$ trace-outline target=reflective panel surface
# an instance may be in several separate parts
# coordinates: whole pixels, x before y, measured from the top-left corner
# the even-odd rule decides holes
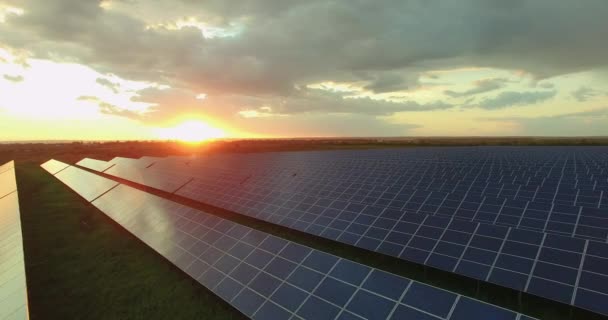
[[[22,237],[18,196],[16,191],[0,199],[0,319],[28,319],[27,304],[27,294]],[[14,178],[14,172],[10,175]],[[7,175],[7,171],[2,175]]]
[[[105,161],[88,158],[84,158],[75,164],[95,171],[102,172],[114,165],[110,163]]]
[[[420,319],[472,319],[482,314],[488,319],[519,319],[516,313],[366,266],[291,242],[158,197],[124,185],[120,185],[93,202],[95,206],[184,271],[249,317],[256,319]]]
[[[2,165],[0,165],[0,174],[5,172],[13,168],[14,168],[14,161],[10,161]]]
[[[129,166],[135,167],[141,169],[147,168],[147,167],[151,165],[157,161],[157,158],[151,157],[143,157],[139,159],[128,158],[122,157],[116,157],[107,162],[110,164]]]
[[[15,172],[14,168],[10,168],[2,173],[0,173],[0,198],[1,198],[17,190],[17,188],[15,176]]]
[[[52,159],[42,164],[41,165],[42,168],[53,175],[62,170],[68,167],[69,165],[59,161]]]
[[[140,165],[127,164],[119,163],[108,169],[104,173],[134,182],[164,191],[172,193],[179,189],[194,178],[182,175],[175,175],[160,171],[152,171],[148,172],[143,170]]]
[[[97,175],[76,167],[70,166],[55,175],[58,179],[71,188],[88,201],[91,201],[116,186],[118,183],[109,179]]]

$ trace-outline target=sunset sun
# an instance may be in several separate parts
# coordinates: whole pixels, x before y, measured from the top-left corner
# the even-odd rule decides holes
[[[161,139],[177,140],[192,143],[202,142],[208,140],[222,138],[226,137],[224,130],[211,126],[204,122],[197,120],[188,120],[173,127],[160,129],[158,134]]]

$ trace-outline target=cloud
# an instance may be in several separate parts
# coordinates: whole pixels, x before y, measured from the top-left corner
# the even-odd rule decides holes
[[[120,84],[118,83],[116,83],[104,78],[97,78],[95,82],[109,89],[114,93],[118,93],[120,88]]]
[[[508,81],[507,79],[503,78],[493,78],[489,79],[485,79],[479,80],[474,82],[474,87],[465,91],[457,92],[450,90],[443,91],[445,92],[443,93],[453,98],[466,97],[479,94],[488,92],[500,89],[504,87]]]
[[[24,80],[24,77],[20,75],[10,75],[6,74],[2,77],[8,81],[16,83],[21,82]]]
[[[97,104],[99,109],[100,113],[108,115],[112,115],[140,121],[145,119],[146,117],[145,113],[138,112],[116,106],[106,102],[97,97],[91,96],[81,96],[76,100],[83,101],[88,101]]]
[[[298,115],[282,116],[278,118],[275,116],[256,118],[241,118],[235,120],[235,124],[241,129],[245,131],[257,132],[262,135],[300,137],[313,135],[324,137],[339,136],[362,137],[385,136],[404,136],[412,134],[412,130],[420,126],[413,124],[402,124],[392,123],[380,118],[354,114],[332,114],[328,115],[318,114],[300,114]]]
[[[569,0],[512,1],[508,4],[498,1],[465,0],[448,4],[436,2],[421,5],[417,2],[388,0],[371,3],[363,1],[265,1],[255,0],[229,5],[220,1],[193,2],[185,1],[175,4],[176,12],[162,9],[175,1],[159,0],[142,7],[130,2],[113,2],[109,9],[102,8],[94,1],[62,0],[40,2],[31,0],[20,3],[26,13],[21,16],[10,16],[0,28],[0,39],[8,44],[32,50],[38,56],[53,56],[94,65],[127,78],[176,82],[193,91],[253,94],[288,94],[296,85],[327,80],[358,80],[363,74],[376,76],[369,89],[380,92],[403,87],[398,75],[384,76],[387,70],[408,70],[419,73],[441,66],[475,65],[528,71],[540,78],[605,66],[608,46],[602,39],[604,30],[608,29],[608,3],[602,0],[590,0],[573,11]],[[203,38],[200,28],[188,27],[178,29],[146,28],[151,22],[163,23],[178,18],[177,12],[214,21],[219,27],[237,23],[243,30],[233,37]],[[144,8],[147,15],[136,13],[135,6]],[[366,19],[360,19],[361,12],[366,12]]]
[[[547,116],[533,117],[518,117],[500,118],[501,121],[509,121],[517,123],[520,128],[521,135],[543,136],[605,136],[608,125],[608,107],[600,108]],[[496,118],[492,118],[484,120],[497,120]]]
[[[467,100],[466,104],[492,110],[547,101],[556,95],[556,91],[541,80],[560,75],[608,67],[608,42],[601,40],[608,29],[608,3],[604,0],[588,0],[575,8],[569,0],[506,1],[498,0],[426,1],[397,1],[254,0],[235,2],[220,1],[162,0],[150,2],[126,1],[106,1],[102,7],[98,1],[62,0],[47,1],[25,0],[0,0],[23,9],[23,15],[9,15],[0,26],[0,45],[27,52],[29,57],[84,64],[103,74],[115,74],[120,78],[168,85],[172,89],[140,91],[136,100],[155,104],[145,115],[99,101],[100,111],[157,123],[184,113],[202,114],[238,123],[245,121],[239,114],[247,111],[270,115],[263,121],[269,121],[279,115],[291,118],[317,119],[323,115],[338,121],[352,118],[364,123],[386,124],[377,118],[403,112],[445,110],[456,106],[427,96],[414,94],[412,88],[419,87],[421,74],[436,78],[432,71],[476,67],[512,70],[532,75],[539,86],[526,92],[505,91],[489,99],[481,94],[505,89],[504,81],[491,75],[463,91],[444,91],[447,96]],[[408,98],[383,100],[367,97],[352,98],[345,94],[311,89],[306,85],[323,82],[358,83],[367,93],[380,94],[404,90]],[[116,92],[121,88],[110,79],[100,78],[96,82]],[[205,36],[205,30],[219,30],[214,37]],[[200,92],[208,96],[203,100],[195,99]],[[189,23],[178,22],[188,17]]]
[[[483,99],[476,107],[492,110],[516,106],[536,104],[551,99],[556,95],[557,91],[531,91],[523,92],[507,91],[501,93],[495,97]]]
[[[571,94],[576,100],[580,102],[584,102],[597,96],[604,94],[604,92],[588,87],[584,86],[583,86],[578,89],[572,92]]]
[[[379,115],[390,115],[400,112],[443,110],[453,108],[453,105],[440,101],[424,104],[409,100],[403,101],[396,101],[378,100],[367,97],[349,97],[339,93],[332,92],[316,89],[305,89],[284,99],[273,99],[269,104],[267,98],[257,102],[258,107],[270,105],[274,113],[283,114],[312,113],[333,113]]]
[[[346,97],[344,93],[308,88],[300,89],[288,96],[221,95],[207,94],[204,100],[196,99],[198,94],[190,91],[175,88],[162,90],[155,88],[149,88],[138,91],[137,97],[131,99],[136,102],[144,102],[155,106],[149,108],[145,120],[151,123],[158,122],[176,115],[184,114],[195,115],[207,115],[214,118],[234,120],[233,115],[238,115],[248,117],[263,117],[272,116],[337,114],[350,115],[360,115],[365,117],[388,116],[400,112],[446,110],[455,106],[441,101],[423,104],[412,101],[405,101],[401,102],[381,100],[375,100],[367,97],[353,98]]]
[[[418,78],[418,74],[414,73],[413,74],[409,74],[410,78],[395,72],[391,73],[384,73],[373,76],[372,75],[372,79],[363,89],[371,91],[374,93],[383,93],[399,91],[405,90],[415,85],[419,85]]]

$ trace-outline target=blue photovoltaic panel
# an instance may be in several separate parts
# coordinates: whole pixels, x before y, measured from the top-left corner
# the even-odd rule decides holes
[[[162,161],[142,173],[164,170],[178,176],[192,176],[196,179],[179,190],[178,194],[240,213],[310,233],[423,264],[531,293],[568,304],[573,304],[599,313],[608,314],[608,307],[590,301],[608,301],[606,287],[594,285],[587,279],[593,278],[596,284],[607,280],[608,270],[599,268],[589,269],[582,263],[587,253],[584,248],[589,245],[602,248],[602,243],[496,225],[471,223],[459,216],[450,219],[441,215],[424,214],[419,210],[414,213],[385,206],[373,205],[341,199],[343,195],[351,196],[350,187],[343,187],[334,200],[316,195],[308,196],[290,189],[289,184],[279,183],[285,189],[277,190],[273,189],[258,193],[260,180],[267,179],[270,171],[280,171],[274,175],[279,179],[295,179],[293,171],[260,167],[255,170],[259,179],[252,175],[248,180],[244,170],[229,170],[221,165],[227,163],[239,169],[243,167],[255,167],[256,158],[261,156],[235,155],[233,160],[224,155],[217,157],[222,160],[213,162],[208,158],[191,161],[187,166],[174,159]],[[604,263],[608,257],[608,249],[597,249],[590,260],[598,264]],[[409,194],[407,199],[422,199],[418,205],[431,204],[433,197]],[[581,222],[588,218],[580,213],[570,215],[577,218],[577,230],[589,230]],[[531,210],[540,211],[538,206],[529,201],[524,203]],[[285,162],[289,155],[273,156]],[[434,204],[440,210],[447,199]],[[556,211],[551,216],[566,219]],[[197,162],[204,162],[203,170],[197,166]],[[406,202],[406,206],[413,207],[416,202]],[[460,209],[472,211],[466,204]],[[488,201],[485,211],[492,208]],[[562,205],[552,206],[563,211]],[[602,225],[600,218],[594,225]],[[589,210],[585,206],[578,210]],[[278,164],[269,160],[265,163]],[[331,195],[332,191],[327,190],[326,194]]]
[[[88,201],[91,201],[118,185],[118,183],[114,181],[97,175],[76,167],[68,166],[68,167],[56,174],[55,175],[58,179],[76,191],[77,193]]]
[[[59,161],[52,159],[42,164],[40,166],[48,172],[54,175],[55,174],[68,167],[69,165]]]
[[[337,200],[363,205],[415,213],[454,217],[465,220],[501,225],[602,241],[606,241],[608,237],[608,219],[602,213],[608,205],[606,187],[606,173],[602,171],[591,173],[593,184],[584,185],[575,178],[578,191],[565,187],[573,181],[567,180],[560,171],[568,172],[566,163],[559,166],[553,163],[552,168],[560,178],[513,178],[513,173],[506,175],[506,169],[499,171],[506,177],[482,177],[479,168],[457,161],[447,166],[446,161],[416,160],[405,158],[399,161],[389,160],[365,159],[369,151],[337,151],[333,152],[308,152],[276,153],[260,155],[224,155],[195,158],[170,158],[157,162],[151,169],[167,171],[176,174],[187,170],[187,175],[196,177],[196,181],[189,188],[201,187],[207,190],[206,195],[212,198],[229,198],[228,202],[248,201],[263,205],[277,197],[291,198],[291,202],[297,204],[298,199],[313,198],[332,201]],[[400,153],[411,155],[428,153],[427,149],[415,153],[383,151],[389,159]],[[598,194],[593,205],[587,196],[591,193]],[[526,172],[521,164],[514,173]],[[484,152],[469,154],[474,159]],[[494,162],[485,159],[484,165],[488,163],[498,167]],[[460,148],[445,148],[449,153]],[[570,193],[573,201],[565,201]],[[504,183],[507,178],[514,183]],[[555,155],[548,152],[553,160]],[[352,159],[346,157],[350,152]],[[580,153],[585,150],[575,149]]]
[[[471,319],[482,315],[487,319],[520,319],[517,313],[372,268],[288,241],[126,186],[121,185],[92,202],[95,206],[195,279],[252,319],[441,319]]]
[[[22,236],[18,197],[18,193],[14,191],[12,193],[0,197],[0,319],[28,319],[28,312],[27,293]],[[12,168],[0,175],[9,176],[14,180],[15,179],[14,168]]]
[[[105,161],[94,159],[89,158],[85,158],[76,163],[76,164],[82,167],[84,167],[95,171],[102,172],[103,172],[114,165],[114,164]]]

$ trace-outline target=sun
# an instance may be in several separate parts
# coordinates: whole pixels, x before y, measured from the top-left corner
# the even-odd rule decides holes
[[[160,139],[177,140],[190,143],[197,143],[209,140],[222,138],[226,137],[226,133],[221,129],[213,127],[204,122],[196,120],[188,120],[174,127],[159,129],[159,135]]]

